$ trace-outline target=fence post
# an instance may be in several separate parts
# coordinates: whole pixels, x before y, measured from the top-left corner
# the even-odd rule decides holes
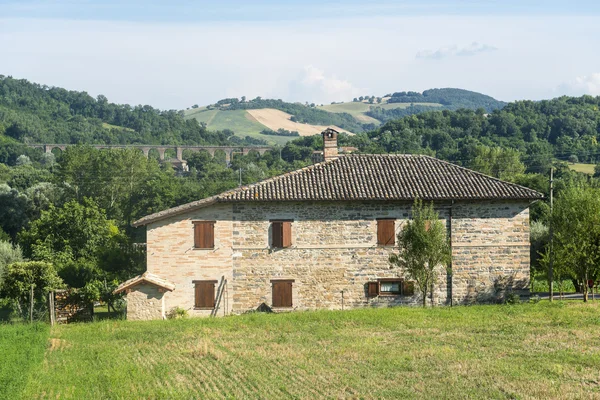
[[[49,309],[50,323],[52,327],[55,323],[55,317],[54,298],[54,293],[55,292],[51,291],[48,293],[49,299]]]
[[[31,285],[30,296],[30,323],[34,322],[33,321],[33,317],[34,299],[34,284]]]

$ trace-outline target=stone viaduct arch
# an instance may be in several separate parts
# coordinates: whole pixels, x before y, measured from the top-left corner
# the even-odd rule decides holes
[[[255,151],[262,156],[273,147],[263,146],[189,146],[165,145],[89,145],[93,148],[100,149],[127,148],[133,148],[140,149],[147,158],[151,149],[157,149],[161,161],[165,161],[165,153],[167,149],[171,149],[175,150],[176,156],[175,162],[182,165],[183,170],[187,166],[183,156],[183,151],[187,149],[191,151],[199,151],[203,150],[208,152],[213,158],[216,150],[222,150],[225,154],[226,163],[229,163],[234,153],[246,155],[251,151]],[[38,148],[42,149],[46,153],[51,153],[53,149],[57,148],[63,151],[73,144],[28,144],[29,147]]]

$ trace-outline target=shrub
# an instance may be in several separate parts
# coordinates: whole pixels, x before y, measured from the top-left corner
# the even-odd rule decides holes
[[[516,293],[512,292],[510,293],[508,293],[505,298],[505,303],[508,304],[520,304],[521,302],[520,296]]]
[[[183,319],[188,317],[189,316],[188,311],[180,307],[173,307],[167,314],[167,319]]]

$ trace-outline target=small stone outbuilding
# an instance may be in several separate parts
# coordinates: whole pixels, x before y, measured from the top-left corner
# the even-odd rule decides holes
[[[165,300],[165,293],[175,290],[176,285],[146,271],[145,273],[128,280],[119,285],[114,292],[116,294],[124,292],[127,293],[127,319],[132,320],[141,320],[164,319],[166,315]]]
[[[397,252],[396,236],[410,216],[415,197],[433,203],[446,227],[452,250],[452,272],[441,269],[431,301],[439,305],[497,301],[498,297],[510,292],[527,296],[529,280],[529,204],[543,197],[539,192],[424,155],[391,154],[387,155],[338,154],[337,131],[329,129],[324,132],[324,161],[301,169],[144,217],[133,224],[147,228],[147,269],[154,279],[141,279],[128,286],[128,317],[132,319],[162,318],[171,308],[180,307],[197,316],[237,314],[267,306],[276,311],[377,307],[404,304],[419,304],[421,295],[403,271],[391,267],[388,260],[391,252]],[[170,282],[172,286],[158,285],[156,279]]]

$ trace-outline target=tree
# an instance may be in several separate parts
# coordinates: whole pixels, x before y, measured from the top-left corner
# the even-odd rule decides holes
[[[121,234],[118,228],[113,221],[107,219],[103,210],[99,208],[93,200],[85,198],[82,205],[72,200],[60,208],[52,205],[48,210],[42,212],[40,218],[34,221],[28,230],[19,233],[19,241],[28,257],[35,260],[50,262],[54,264],[60,276],[72,287],[81,287],[100,272],[98,266],[99,258],[103,251],[112,246],[112,244]]]
[[[553,249],[555,256],[555,263],[569,271],[583,285],[583,300],[588,301],[588,280],[596,280],[600,278],[600,190],[585,186],[569,186],[561,192],[555,203],[551,220],[553,231]]]
[[[0,287],[2,287],[3,277],[5,271],[8,265],[17,262],[23,261],[23,257],[21,249],[18,245],[14,246],[7,241],[0,241]]]
[[[433,203],[424,206],[420,199],[416,199],[412,209],[412,220],[407,221],[398,235],[399,253],[390,255],[390,263],[403,269],[404,273],[411,279],[415,281],[421,292],[424,308],[426,304],[427,293],[431,290],[431,302],[433,306],[433,287],[437,279],[437,268],[441,266],[448,268],[451,259],[450,246],[447,238],[445,224],[440,221],[438,213],[434,210]]]
[[[34,298],[35,301],[44,303],[47,293],[51,290],[61,288],[63,284],[52,264],[46,262],[31,261],[27,262],[16,262],[8,265],[4,275],[4,281],[0,293],[3,297],[14,300],[18,310],[21,315],[25,315],[26,306],[31,300],[31,291],[33,286]]]

